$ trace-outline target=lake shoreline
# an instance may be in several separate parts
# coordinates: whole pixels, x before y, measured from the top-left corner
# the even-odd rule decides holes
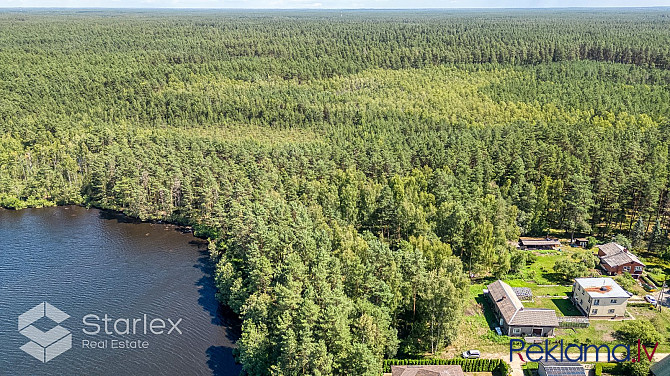
[[[81,205],[62,205],[39,208],[25,208],[38,210],[0,210],[0,257],[5,266],[0,272],[3,283],[0,304],[0,322],[15,326],[15,319],[35,304],[46,301],[67,313],[71,318],[62,325],[73,334],[72,348],[50,362],[50,368],[37,368],[20,348],[26,339],[17,331],[8,333],[8,340],[0,346],[0,369],[14,369],[21,374],[79,374],[98,373],[102,364],[106,365],[101,375],[136,374],[141,363],[143,374],[165,374],[174,369],[183,374],[238,375],[242,368],[234,360],[234,350],[240,337],[241,323],[238,316],[216,298],[215,263],[211,260],[206,242],[193,236],[191,229],[161,221],[143,221],[116,211]],[[90,314],[114,317],[141,317],[143,313],[177,322],[182,333],[162,336],[137,333],[117,338],[107,337],[103,334],[93,337],[83,332],[82,318]],[[142,341],[146,346],[116,351],[113,346],[88,351],[82,341]]]

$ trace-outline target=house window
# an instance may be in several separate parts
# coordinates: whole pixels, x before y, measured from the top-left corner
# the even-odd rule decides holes
[[[593,304],[594,305],[599,305],[599,299],[594,299]]]
[[[617,300],[616,299],[612,299],[611,298],[610,303],[615,304],[617,304]]]
[[[592,309],[591,314],[597,314],[598,310],[596,309]]]
[[[521,329],[519,328],[513,328],[513,332],[514,334],[518,334],[521,333]]]
[[[615,310],[613,309],[609,309],[608,312],[610,314],[614,314]]]
[[[631,268],[629,267],[631,266],[624,266],[623,269],[624,272],[629,272]]]
[[[637,272],[641,272],[642,270],[642,266],[635,266],[635,271]]]

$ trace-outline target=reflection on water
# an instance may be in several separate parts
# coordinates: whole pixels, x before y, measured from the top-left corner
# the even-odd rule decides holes
[[[182,229],[171,225],[142,223],[111,212],[75,207],[61,207],[18,211],[0,210],[0,363],[0,375],[239,375],[240,367],[234,363],[232,352],[235,340],[239,335],[239,324],[233,314],[215,300],[214,270],[206,252],[206,247]],[[60,324],[72,333],[72,348],[45,364],[19,350],[29,339],[17,331],[17,317],[44,300],[71,316]],[[88,314],[131,319],[147,316],[183,321],[178,325],[183,334],[129,334],[121,333],[85,335],[82,319]],[[112,342],[125,339],[146,341],[150,345],[145,349],[83,348],[83,340]],[[47,331],[56,324],[44,318],[34,323],[39,330]]]

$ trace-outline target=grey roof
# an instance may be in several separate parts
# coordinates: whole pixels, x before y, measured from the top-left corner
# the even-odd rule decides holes
[[[491,298],[498,308],[505,321],[509,324],[518,310],[522,309],[523,305],[512,289],[509,285],[500,280],[498,280],[487,286]]]
[[[670,376],[670,356],[667,356],[660,360],[661,361],[656,362],[651,365],[651,370],[654,376]]]
[[[464,376],[461,366],[457,365],[391,365],[392,376]]]
[[[602,262],[612,267],[616,267],[630,263],[636,263],[644,266],[645,264],[640,261],[637,256],[632,253],[628,251],[622,246],[616,243],[613,242],[597,246],[605,255],[601,257],[601,262]]]
[[[585,376],[586,374],[584,368],[581,364],[574,362],[539,362],[539,366],[545,370],[547,376]]]
[[[644,266],[644,263],[638,258],[621,245],[613,242],[611,243],[604,244],[597,246],[605,255],[599,258],[601,262],[610,266],[615,267],[627,264],[634,263]]]
[[[498,280],[487,286],[491,298],[498,308],[504,320],[508,325],[519,326],[534,326],[555,327],[559,326],[555,310],[550,309],[530,308],[525,308],[511,287],[501,280]]]
[[[613,242],[596,246],[607,256],[623,252],[625,248],[617,243]]]
[[[639,265],[645,266],[645,264],[640,261],[635,255],[629,253],[625,253],[621,253],[609,256],[602,257],[601,260],[604,263],[610,266],[615,267],[632,263],[641,264]]]
[[[575,282],[582,287],[589,296],[593,298],[628,298],[631,296],[611,278],[603,277],[605,278],[579,278],[575,279]]]
[[[520,238],[519,241],[522,245],[527,246],[539,246],[543,245],[552,246],[560,246],[560,242],[558,239],[544,238]]]

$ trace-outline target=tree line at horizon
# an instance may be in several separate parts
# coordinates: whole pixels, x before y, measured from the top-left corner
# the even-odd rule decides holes
[[[237,357],[249,375],[375,375],[381,372],[382,358],[438,352],[456,338],[471,275],[502,277],[520,272],[531,256],[508,245],[522,235],[544,235],[551,231],[609,237],[618,234],[630,238],[634,247],[668,258],[670,205],[668,173],[670,94],[668,13],[660,9],[628,13],[560,11],[416,13],[266,13],[76,12],[60,14],[0,12],[0,207],[16,208],[74,203],[118,210],[131,216],[193,225],[199,235],[211,238],[210,251],[217,264],[218,298],[243,319]]]

